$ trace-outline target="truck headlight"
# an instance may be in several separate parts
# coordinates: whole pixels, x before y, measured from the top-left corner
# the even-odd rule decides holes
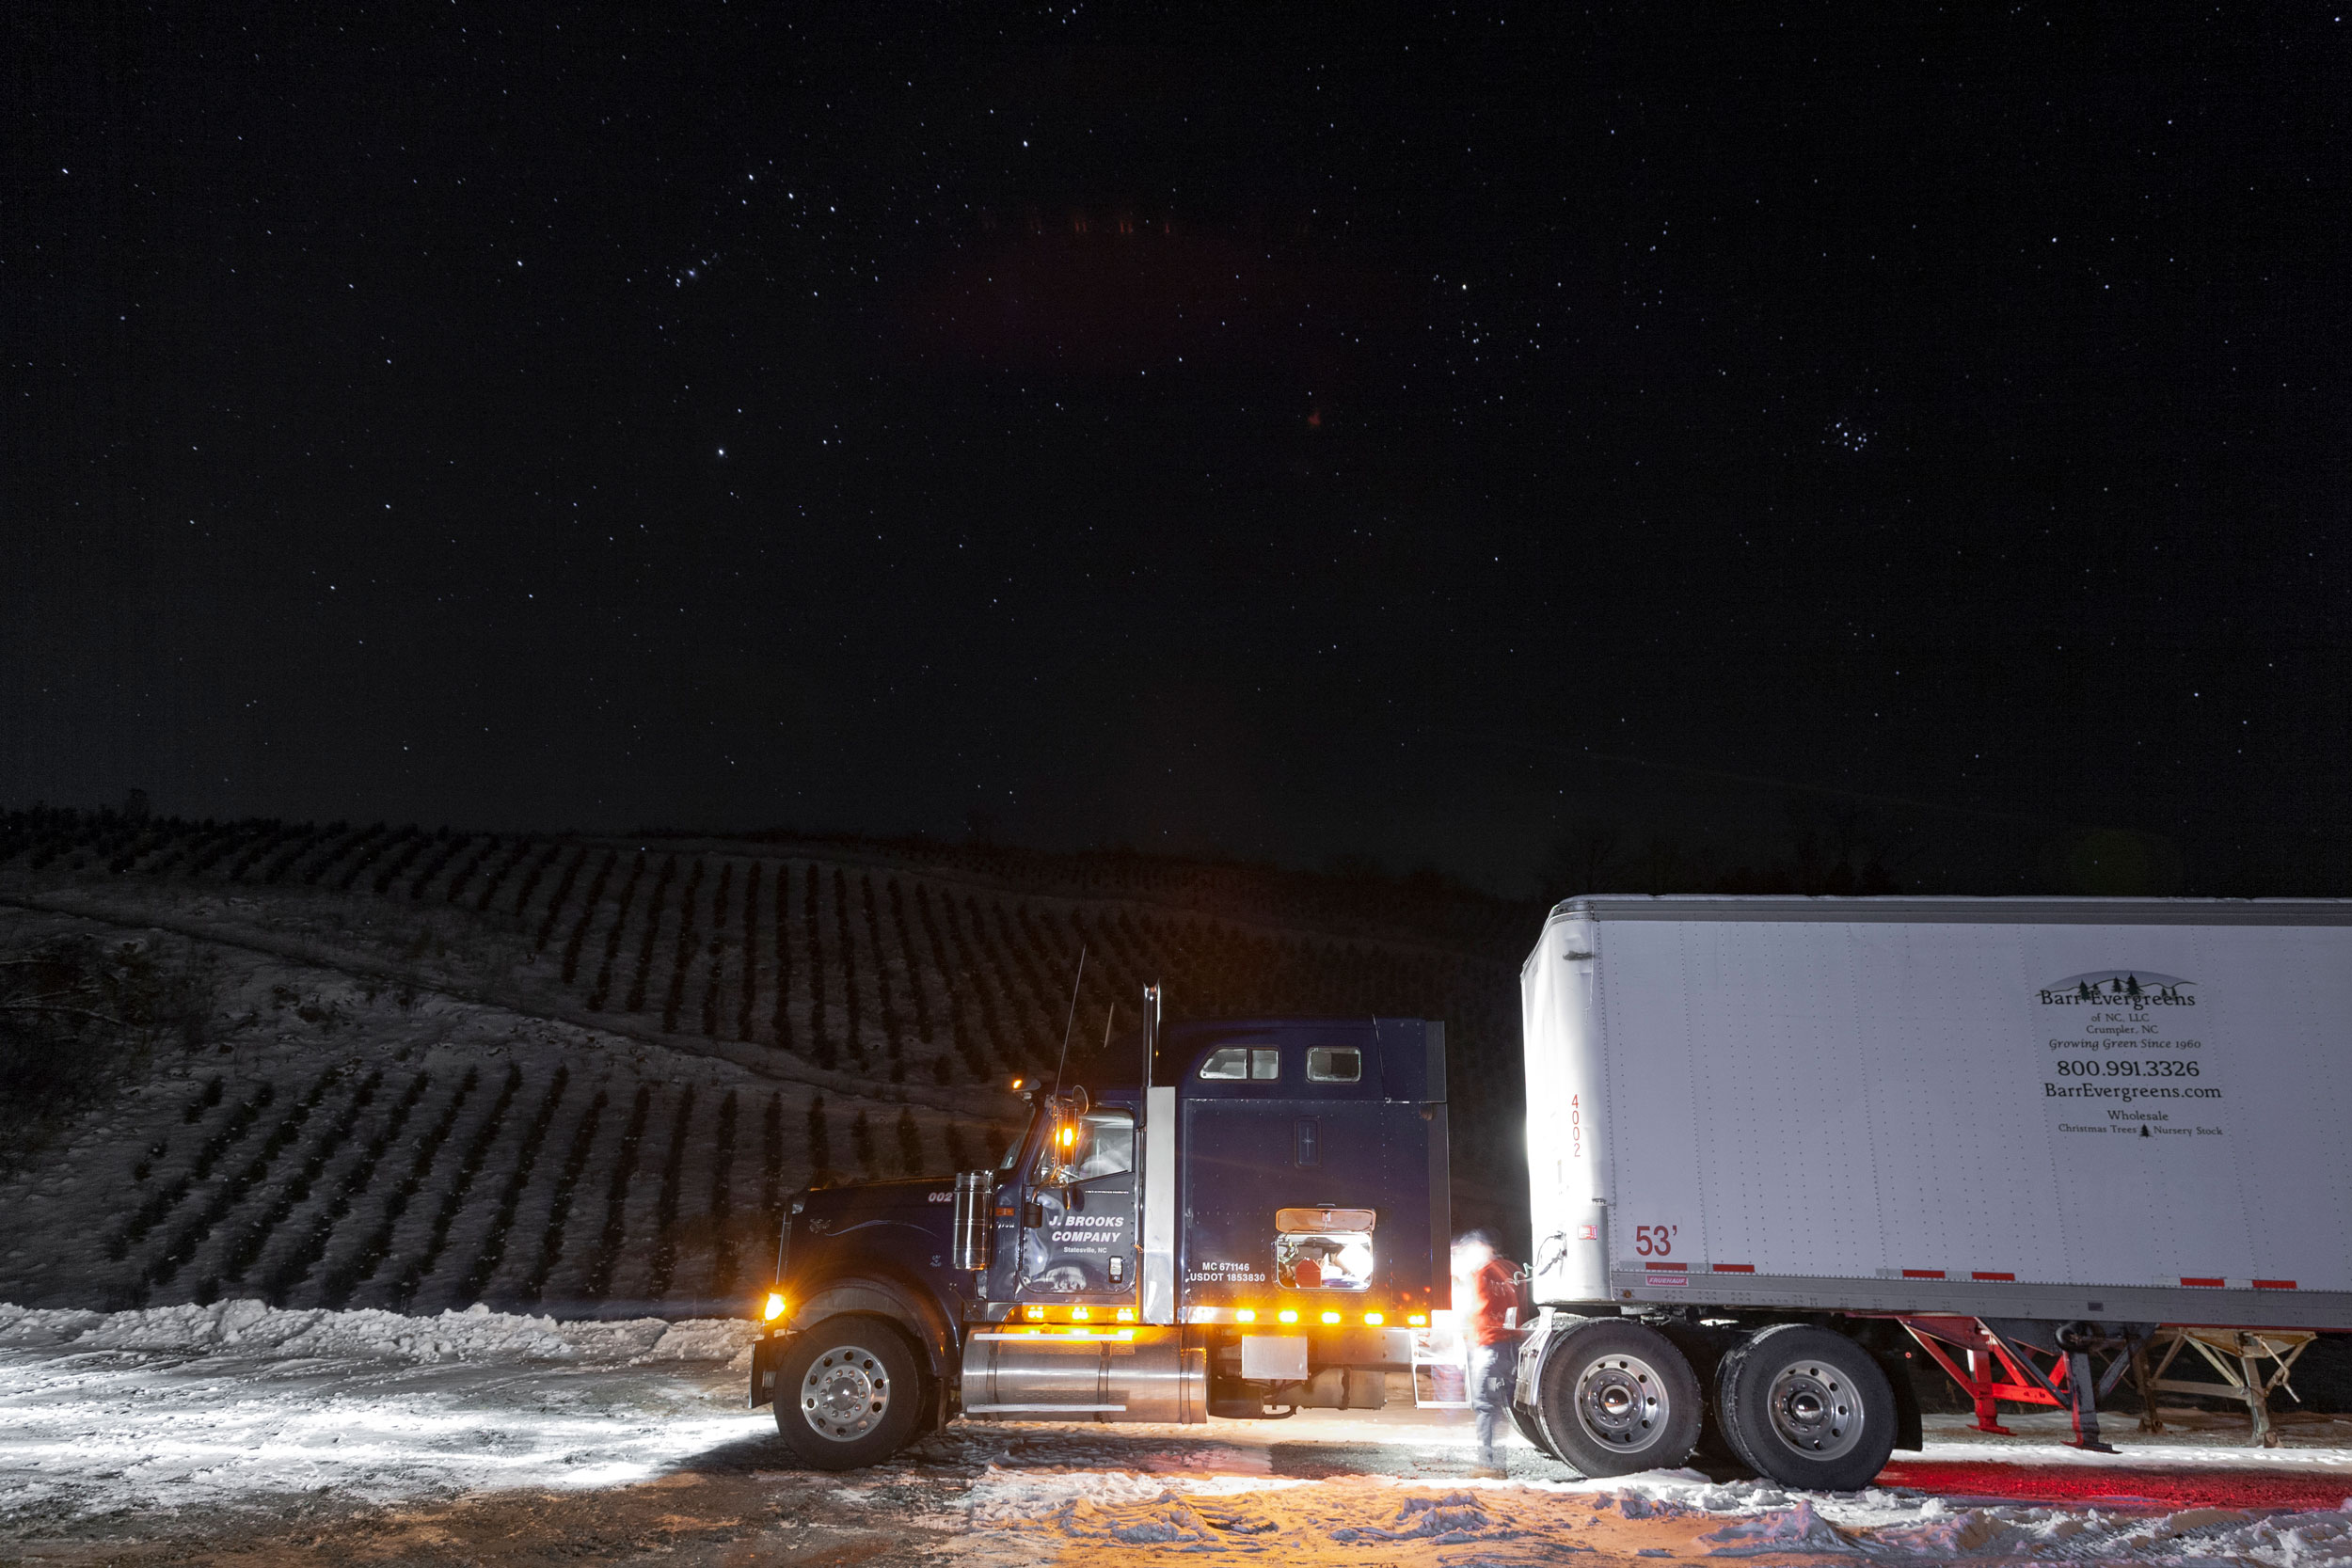
[[[770,1292],[766,1298],[762,1315],[767,1322],[773,1323],[784,1315],[787,1304],[784,1296],[778,1292]]]

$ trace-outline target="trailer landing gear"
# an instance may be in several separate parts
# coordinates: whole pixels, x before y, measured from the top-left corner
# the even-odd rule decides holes
[[[2245,1403],[2251,1422],[2251,1443],[2272,1449],[2280,1443],[2267,1413],[2267,1396],[2281,1389],[2296,1398],[2288,1380],[2297,1357],[2318,1336],[2308,1330],[2251,1330],[2163,1325],[2148,1338],[2131,1345],[2132,1376],[2144,1402],[2139,1430],[2159,1434],[2164,1431],[2156,1397],[2162,1391],[2212,1399],[2233,1400]],[[2193,1347],[2224,1381],[2216,1383],[2166,1377],[2184,1347]],[[2267,1357],[2276,1369],[2265,1375],[2259,1363]],[[2152,1368],[2149,1363],[2160,1347],[2164,1353]]]
[[[2087,1451],[2111,1453],[2118,1451],[2102,1440],[2096,1405],[2097,1395],[2111,1389],[2131,1365],[2128,1355],[2119,1355],[2102,1384],[2093,1380],[2090,1351],[2118,1346],[2088,1324],[2057,1325],[2036,1322],[1916,1314],[1898,1319],[1934,1360],[1969,1394],[1976,1407],[1978,1431],[1997,1434],[2010,1434],[1997,1420],[1996,1400],[2066,1409],[2070,1415],[2075,1440],[2069,1446]],[[1964,1372],[1949,1352],[1963,1351],[1968,1368]],[[2035,1359],[2036,1353],[2049,1360],[2047,1371]]]

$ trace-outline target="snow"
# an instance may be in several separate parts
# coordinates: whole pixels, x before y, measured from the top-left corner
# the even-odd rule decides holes
[[[1205,1442],[1197,1428],[956,1428],[929,1443],[928,1462],[992,1455],[967,1496],[965,1558],[993,1564],[1104,1560],[1147,1548],[1187,1553],[1279,1549],[1282,1561],[1348,1564],[1365,1560],[1504,1564],[1557,1561],[1562,1555],[1771,1562],[1824,1559],[1902,1565],[2058,1557],[2164,1567],[2223,1561],[2287,1568],[2352,1563],[2352,1452],[2341,1448],[2250,1451],[2180,1443],[2131,1447],[2120,1481],[2160,1464],[2222,1482],[2249,1470],[2301,1469],[2342,1478],[2345,1507],[2325,1511],[2166,1506],[2126,1497],[2054,1507],[1881,1486],[1851,1494],[1798,1495],[1767,1481],[1715,1481],[1692,1469],[1588,1481],[1518,1449],[1512,1480],[1458,1480],[1470,1434],[1407,1411],[1257,1424],[1211,1422]],[[2024,1478],[2042,1468],[2118,1464],[2042,1443],[2017,1441],[1999,1452]],[[1359,1467],[1307,1480],[1271,1473],[1264,1457],[1278,1443],[1291,1459],[1320,1447]],[[1911,1458],[1922,1464],[1988,1459],[1985,1446],[1946,1440]],[[1387,1472],[1439,1469],[1455,1465],[1455,1479]],[[1377,1453],[1364,1453],[1367,1427],[1381,1439]]]
[[[1712,1546],[1712,1556],[1743,1557],[1788,1551],[1843,1552],[1853,1550],[1848,1540],[1817,1513],[1809,1502],[1800,1501],[1790,1508],[1776,1510],[1727,1525],[1700,1538]]]
[[[202,1306],[190,1305],[106,1314],[71,1309],[29,1309],[0,1303],[0,1346],[206,1354],[227,1350],[284,1359],[329,1357],[419,1363],[461,1362],[482,1365],[551,1361],[597,1366],[664,1361],[733,1361],[746,1356],[759,1331],[748,1322],[712,1319],[672,1323],[660,1319],[577,1322],[491,1312],[485,1306],[421,1318],[381,1310],[273,1309],[262,1301],[245,1299]]]
[[[1057,1544],[1249,1550],[1254,1540],[1279,1540],[1284,1561],[1351,1563],[1365,1550],[1412,1545],[1479,1547],[1478,1562],[1500,1563],[1552,1561],[1562,1551],[1722,1560],[1843,1557],[1867,1562],[1918,1564],[2058,1557],[2162,1567],[2232,1561],[2284,1568],[2352,1563],[2352,1512],[2273,1512],[2201,1508],[2171,1512],[2003,1505],[1954,1506],[1945,1498],[1874,1490],[1841,1497],[1790,1498],[1766,1484],[1745,1492],[1666,1474],[1605,1483],[1462,1482],[1439,1491],[1375,1477],[1349,1477],[1287,1488],[1200,1489],[1113,1473],[1063,1477],[1056,1488],[996,1484],[976,1488],[974,1546],[991,1561],[1032,1560]]]
[[[541,1495],[596,1498],[599,1530],[645,1493],[667,1521],[702,1508],[738,1520],[753,1496],[788,1499],[795,1527],[904,1539],[895,1561],[930,1554],[986,1568],[1041,1562],[1132,1562],[1150,1554],[1263,1554],[1303,1563],[1520,1564],[1571,1558],[1918,1564],[2065,1558],[2165,1568],[2222,1561],[2281,1568],[2352,1565],[2352,1509],[2221,1506],[2242,1477],[2289,1475],[2303,1487],[2352,1497],[2352,1449],[2313,1447],[2257,1452],[2176,1441],[2130,1446],[2117,1460],[2074,1453],[2047,1442],[1933,1442],[1914,1463],[1963,1462],[2095,1487],[2103,1465],[2122,1484],[2157,1467],[2213,1481],[2213,1500],[2185,1506],[2123,1496],[2037,1502],[1883,1485],[1844,1495],[1796,1494],[1766,1481],[1715,1481],[1692,1469],[1589,1481],[1518,1448],[1509,1480],[1466,1480],[1469,1434],[1463,1424],[1411,1409],[1188,1428],[956,1423],[888,1465],[830,1477],[795,1470],[766,1412],[743,1409],[741,1364],[755,1330],[744,1322],[578,1322],[474,1310],[412,1318],[381,1311],[274,1310],[256,1301],[113,1313],[0,1307],[0,1540],[85,1539],[108,1532],[286,1528],[277,1514],[289,1500],[329,1509],[483,1506],[480,1499]]]
[[[257,1301],[107,1313],[0,1307],[0,1520],[48,1522],[151,1509],[188,1510],[331,1488],[340,1497],[379,1503],[505,1486],[572,1488],[632,1483],[766,1422],[712,1408],[699,1385],[678,1375],[691,1365],[711,1373],[746,1354],[755,1332],[747,1323],[567,1322],[472,1310],[420,1319],[383,1311],[277,1311]]]

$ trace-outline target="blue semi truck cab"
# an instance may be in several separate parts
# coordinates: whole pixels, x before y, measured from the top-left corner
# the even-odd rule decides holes
[[[788,1202],[765,1336],[755,1347],[750,1402],[773,1405],[783,1438],[808,1465],[837,1470],[874,1463],[953,1418],[1182,1423],[1381,1405],[1389,1370],[1410,1370],[1413,1336],[1450,1297],[1448,1130],[1443,1024],[1420,1019],[1239,1020],[1159,1024],[1157,990],[1146,993],[1146,1027],[1064,1081],[1029,1091],[1030,1120],[993,1171],[807,1189]]]

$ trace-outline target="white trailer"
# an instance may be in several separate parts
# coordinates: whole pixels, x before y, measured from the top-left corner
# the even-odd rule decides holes
[[[1793,1485],[1864,1485],[1895,1446],[1918,1442],[1904,1378],[1865,1329],[1871,1320],[1897,1322],[1972,1392],[1988,1427],[1996,1397],[2069,1407],[2082,1444],[2098,1447],[2094,1354],[2110,1354],[2106,1387],[2137,1367],[2160,1324],[2283,1331],[2260,1343],[2292,1350],[2313,1329],[2352,1327],[2352,1151],[2343,1129],[2352,1086],[2352,902],[1587,896],[1556,907],[1522,973],[1534,1291],[1548,1331],[1528,1338],[1517,1406],[1522,1432],[1588,1475],[1679,1463],[1705,1433],[1722,1452]]]

